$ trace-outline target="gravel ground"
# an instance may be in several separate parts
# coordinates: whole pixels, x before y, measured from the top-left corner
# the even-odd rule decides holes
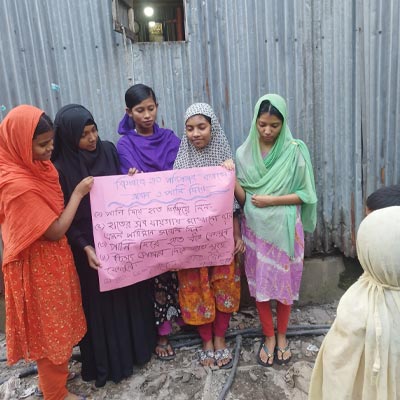
[[[197,359],[198,337],[194,332],[182,338],[183,333],[177,331],[174,335],[176,339],[176,358],[170,362],[160,361],[154,356],[146,366],[136,370],[132,376],[117,384],[109,382],[102,388],[96,389],[93,382],[83,382],[79,376],[68,384],[70,391],[88,396],[88,399],[151,400],[173,399],[178,400],[207,400],[222,399],[224,388],[234,371],[234,378],[229,390],[225,391],[227,400],[255,399],[282,400],[306,400],[312,368],[326,329],[318,329],[314,335],[309,329],[320,325],[327,326],[333,322],[338,301],[326,305],[293,307],[290,322],[290,340],[293,357],[288,366],[279,366],[275,364],[271,369],[257,365],[256,356],[262,337],[256,310],[252,305],[242,309],[231,318],[228,345],[233,350],[237,344],[238,333],[241,333],[241,344],[239,350],[237,367],[230,370],[211,369],[200,366]],[[21,362],[9,368],[5,362],[0,361],[0,399],[38,399],[32,394],[37,384],[37,374],[33,373],[25,377],[19,377],[20,374],[33,369],[35,365]],[[4,334],[0,334],[0,358],[4,360],[6,351]],[[69,368],[79,375],[80,363],[72,360]],[[75,347],[74,352],[79,353],[79,349]]]

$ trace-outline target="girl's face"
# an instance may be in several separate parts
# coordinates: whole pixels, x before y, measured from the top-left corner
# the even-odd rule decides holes
[[[79,149],[88,151],[92,151],[96,150],[97,143],[98,137],[98,132],[96,127],[97,126],[93,124],[91,125],[86,125],[79,141]]]
[[[190,142],[198,149],[202,149],[206,147],[210,143],[211,139],[211,125],[207,119],[202,115],[195,115],[191,117],[186,121],[186,134]]]
[[[32,140],[32,157],[33,161],[46,161],[50,160],[51,156],[54,146],[53,147],[54,131],[52,130],[40,134]]]
[[[149,97],[129,110],[127,107],[126,111],[135,123],[137,132],[143,135],[151,135],[153,132],[153,126],[156,120],[157,114],[157,109],[158,105],[154,101],[153,97]]]
[[[267,113],[263,113],[257,118],[256,125],[259,136],[260,142],[261,142],[267,145],[273,145],[278,137],[280,133],[283,124],[281,120],[277,116]]]

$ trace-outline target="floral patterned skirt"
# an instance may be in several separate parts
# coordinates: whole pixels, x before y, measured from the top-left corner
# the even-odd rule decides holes
[[[71,251],[65,237],[58,241],[39,240],[20,253],[18,261],[11,262],[3,266],[5,288],[7,355],[8,363],[12,364],[23,358],[30,361],[47,358],[55,364],[61,364],[68,360],[71,355],[73,346],[77,344],[86,332],[86,322],[82,307],[80,286]]]
[[[216,309],[226,313],[231,313],[237,311],[239,307],[240,297],[240,273],[239,268],[234,261],[229,265],[178,270],[179,288],[179,301],[183,319],[187,324],[198,325],[214,322]]]
[[[178,280],[176,272],[166,272],[154,278],[154,300],[155,322],[157,327],[164,322],[176,319],[180,316],[181,312],[179,307],[178,292]]]

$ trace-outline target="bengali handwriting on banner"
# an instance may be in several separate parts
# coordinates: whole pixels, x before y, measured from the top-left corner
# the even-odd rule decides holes
[[[97,255],[101,263],[99,271],[100,290],[105,291],[126,286],[158,275],[169,270],[228,264],[232,261],[234,245],[232,213],[233,205],[234,173],[222,167],[199,168],[136,174],[132,176],[118,176],[96,177],[90,195],[95,246]]]

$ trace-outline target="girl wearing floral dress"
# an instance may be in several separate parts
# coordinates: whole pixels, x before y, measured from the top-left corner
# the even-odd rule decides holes
[[[203,267],[201,268],[185,269],[178,271],[179,287],[179,301],[183,318],[186,323],[192,325],[197,325],[203,344],[200,354],[200,364],[207,366],[216,364],[221,368],[230,368],[232,364],[232,355],[225,342],[225,335],[232,313],[238,310],[240,297],[240,273],[234,259],[229,265]],[[207,103],[195,103],[187,109],[185,117],[185,134],[182,139],[178,154],[173,169],[218,166],[232,158],[231,148],[213,110]],[[240,226],[235,214],[233,220],[235,247],[235,253],[244,252],[244,245],[240,235]],[[235,202],[235,210],[239,210],[239,205]]]

